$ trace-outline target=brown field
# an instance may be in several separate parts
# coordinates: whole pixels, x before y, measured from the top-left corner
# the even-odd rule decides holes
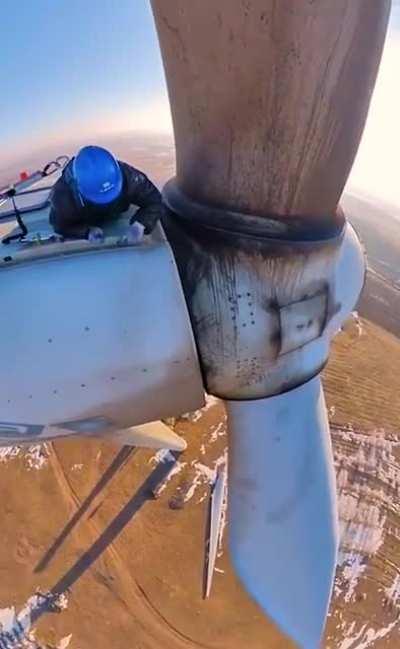
[[[388,432],[397,434],[400,430],[400,410],[399,405],[400,383],[400,344],[397,338],[376,325],[364,320],[362,322],[362,331],[361,336],[354,321],[350,320],[334,342],[330,361],[324,373],[324,384],[326,392],[328,407],[335,407],[335,413],[331,421],[342,424],[348,423],[359,429],[372,432],[381,427]]]

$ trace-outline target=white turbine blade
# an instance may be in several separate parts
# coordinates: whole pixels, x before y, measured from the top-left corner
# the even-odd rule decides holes
[[[175,433],[170,428],[160,421],[158,421],[132,427],[127,429],[102,433],[95,436],[105,439],[122,446],[127,445],[146,448],[159,449],[168,449],[176,451],[184,451],[187,446],[186,441]]]
[[[233,563],[246,588],[267,614],[303,649],[317,649],[320,645],[333,585],[338,542],[337,505],[331,445],[324,397],[318,377],[300,388],[276,397],[253,401],[227,403],[229,434],[228,497],[229,503],[229,540]]]
[[[205,597],[208,598],[210,594],[215,566],[219,540],[220,534],[223,510],[223,506],[226,487],[226,467],[225,465],[218,470],[216,481],[212,491],[211,500],[210,532],[208,558],[207,565],[207,576]]]

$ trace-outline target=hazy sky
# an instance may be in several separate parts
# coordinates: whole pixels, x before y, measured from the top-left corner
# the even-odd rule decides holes
[[[0,0],[1,21],[0,42],[0,164],[34,150],[43,148],[50,143],[64,143],[67,138],[75,139],[130,130],[167,132],[171,126],[161,61],[149,0]],[[400,149],[400,0],[394,0],[394,8],[385,52],[365,134],[350,181],[351,187],[400,205],[399,153]]]
[[[57,139],[65,140],[69,134],[78,135],[83,132],[107,132],[154,127],[158,130],[167,130],[170,126],[161,60],[149,4],[146,0],[1,0],[0,59],[1,98],[0,103],[0,151],[4,154]]]
[[[364,135],[350,179],[349,186],[369,195],[400,206],[400,166],[399,162],[400,148],[400,0],[395,0],[384,53]]]

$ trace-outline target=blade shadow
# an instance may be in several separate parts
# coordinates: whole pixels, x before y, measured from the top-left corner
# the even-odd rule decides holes
[[[126,463],[133,455],[138,450],[134,447],[124,446],[117,454],[114,459],[90,493],[84,500],[79,508],[72,517],[52,545],[36,566],[33,573],[39,573],[46,569],[61,546],[79,522],[83,516],[88,510],[93,502],[115,475]]]
[[[141,508],[149,500],[153,500],[153,493],[159,483],[163,481],[171,470],[171,462],[159,464],[141,485],[135,494],[92,545],[59,580],[50,590],[45,602],[31,611],[31,626],[33,626],[44,613],[49,612],[52,603],[62,594],[70,590],[73,586],[115,540]],[[172,452],[176,460],[181,452]]]

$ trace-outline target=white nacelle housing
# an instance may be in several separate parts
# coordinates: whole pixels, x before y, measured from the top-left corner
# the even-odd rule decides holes
[[[0,267],[0,443],[13,443],[42,436],[58,434],[97,434],[179,414],[203,406],[204,392],[190,322],[173,255],[162,230],[160,226],[138,246],[123,245],[113,237],[98,245],[82,241],[23,246],[3,246]]]

